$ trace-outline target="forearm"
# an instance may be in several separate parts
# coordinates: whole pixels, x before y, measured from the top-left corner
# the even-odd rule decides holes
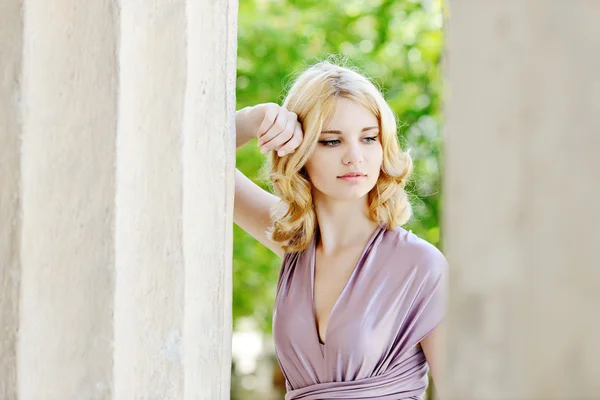
[[[247,107],[237,111],[236,114],[236,148],[240,148],[251,140],[256,137],[258,129],[264,117],[264,107],[261,105],[251,107]]]

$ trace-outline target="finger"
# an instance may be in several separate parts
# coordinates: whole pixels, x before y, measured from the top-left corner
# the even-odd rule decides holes
[[[278,155],[281,157],[285,155],[293,153],[299,147],[302,142],[303,138],[303,132],[299,123],[298,123],[294,132],[294,134],[291,139],[282,146],[278,151]]]
[[[276,121],[273,125],[258,141],[258,145],[264,147],[263,153],[270,150],[275,150],[292,137],[294,129],[294,124],[298,123],[296,114],[281,108],[280,111],[282,111],[277,117]]]
[[[293,137],[294,133],[294,127],[296,121],[288,120],[287,124],[283,130],[271,140],[263,144],[262,147],[268,151],[271,150],[277,150],[286,143]]]
[[[259,139],[272,127],[276,120],[278,115],[279,108],[277,107],[266,106],[265,114],[257,132],[257,136]]]
[[[276,115],[271,126],[259,137],[258,144],[259,146],[263,146],[273,139],[275,137],[281,133],[285,128],[287,124],[286,114],[281,112]]]

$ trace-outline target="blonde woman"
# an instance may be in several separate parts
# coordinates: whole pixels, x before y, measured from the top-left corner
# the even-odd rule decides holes
[[[269,153],[270,174],[274,195],[264,191],[236,170],[234,222],[283,259],[278,281],[273,320],[273,331],[278,361],[286,379],[286,400],[349,399],[421,399],[428,385],[427,373],[430,368],[435,382],[441,379],[440,325],[444,317],[446,294],[446,259],[434,246],[401,227],[411,217],[411,208],[404,188],[412,168],[411,157],[398,146],[394,114],[378,89],[366,78],[354,70],[328,62],[320,62],[307,69],[294,82],[282,107],[275,104],[263,104],[238,111],[236,118],[238,148],[256,136],[263,153]]]

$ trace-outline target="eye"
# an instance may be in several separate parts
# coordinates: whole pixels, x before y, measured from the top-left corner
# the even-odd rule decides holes
[[[367,137],[363,139],[365,142],[369,143],[376,142],[378,137],[379,136],[374,136],[370,137]]]
[[[318,142],[322,144],[323,145],[329,147],[333,147],[338,145],[340,142],[340,140],[323,140]]]

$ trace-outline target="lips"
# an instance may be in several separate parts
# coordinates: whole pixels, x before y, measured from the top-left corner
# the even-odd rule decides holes
[[[339,176],[339,178],[343,178],[360,177],[364,177],[365,175],[364,173],[357,171],[352,171],[354,172],[350,172],[341,176]]]

